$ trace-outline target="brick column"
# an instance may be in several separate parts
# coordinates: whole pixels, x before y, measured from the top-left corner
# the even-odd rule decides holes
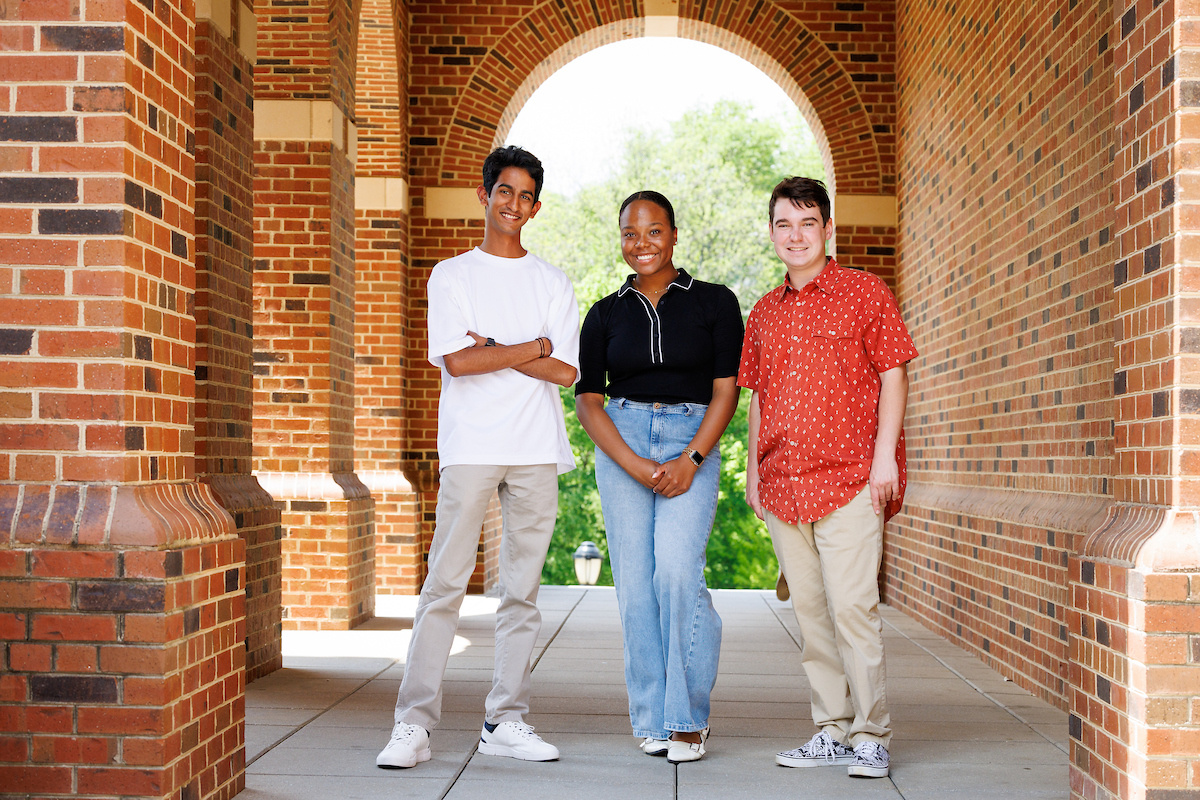
[[[407,4],[378,0],[363,0],[359,26],[356,97],[359,148],[356,169],[356,256],[355,361],[356,373],[355,440],[356,470],[371,491],[376,507],[375,548],[375,590],[387,594],[413,594],[419,591],[423,574],[419,501],[403,462],[406,434],[406,393],[405,332],[409,257],[407,154]]]
[[[251,472],[252,422],[253,404],[251,366],[253,330],[251,319],[253,208],[253,67],[255,43],[255,21],[252,7],[241,2],[228,5],[201,3],[198,7],[197,39],[196,298],[196,423],[197,479],[211,486],[217,499],[232,516],[246,547],[246,666],[248,682],[282,666],[281,641],[281,530],[279,510]]]
[[[229,798],[243,787],[243,544],[208,486],[195,481],[194,442],[195,350],[193,24],[190,4],[158,0],[152,14],[143,3],[7,4],[0,61],[0,424],[0,738],[4,742],[0,788],[21,794],[156,798]]]
[[[353,68],[357,25],[350,5],[290,4],[286,17],[264,2],[259,7],[255,121],[254,373],[255,401],[254,462],[260,482],[282,506],[284,627],[295,629],[348,629],[372,617],[374,605],[374,506],[368,490],[354,471],[354,356],[355,270]]]
[[[1186,798],[1200,794],[1200,706],[1196,699],[1200,676],[1200,451],[1200,344],[1200,216],[1189,186],[1195,183],[1197,146],[1191,131],[1200,119],[1200,83],[1194,67],[1200,43],[1191,33],[1184,5],[1119,2],[1113,7],[1115,102],[1117,261],[1113,270],[1115,436],[1117,469],[1113,479],[1114,504],[1105,523],[1085,540],[1081,553],[1071,559],[1071,796],[1087,798]]]

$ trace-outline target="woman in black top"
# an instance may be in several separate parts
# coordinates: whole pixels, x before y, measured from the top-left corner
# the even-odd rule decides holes
[[[704,580],[705,551],[716,508],[720,471],[718,441],[734,413],[738,398],[736,379],[744,326],[736,298],[728,288],[695,280],[671,261],[677,234],[672,204],[658,192],[643,191],[626,198],[619,215],[623,257],[635,272],[618,291],[593,305],[582,327],[580,353],[581,378],[576,387],[577,416],[597,446],[596,471],[624,635],[626,677],[632,727],[647,755],[666,755],[671,762],[695,761],[705,753],[711,692],[717,672],[722,627]]]

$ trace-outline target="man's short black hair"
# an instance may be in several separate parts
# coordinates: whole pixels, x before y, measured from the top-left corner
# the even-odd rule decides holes
[[[484,161],[482,172],[483,185],[489,197],[501,173],[505,168],[516,167],[525,170],[535,183],[534,202],[538,201],[543,183],[544,170],[541,161],[531,153],[517,146],[511,145],[494,149]]]
[[[636,201],[644,200],[653,203],[661,208],[667,214],[669,226],[672,230],[676,230],[675,217],[675,213],[672,205],[668,199],[660,193],[652,190],[642,190],[629,195],[622,204],[619,211],[619,219],[629,205]]]
[[[830,198],[824,183],[818,180],[804,177],[793,176],[783,180],[773,190],[769,205],[769,221],[773,226],[774,218],[774,212],[777,200],[786,197],[795,207],[817,207],[821,214],[823,225],[829,223],[831,208]]]

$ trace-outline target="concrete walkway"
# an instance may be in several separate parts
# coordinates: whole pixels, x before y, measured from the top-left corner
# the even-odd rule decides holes
[[[890,779],[848,779],[845,768],[791,769],[775,766],[774,753],[802,744],[813,733],[791,609],[764,591],[716,591],[713,595],[725,625],[720,674],[714,694],[708,754],[701,762],[676,766],[641,754],[630,732],[615,595],[611,588],[543,587],[540,604],[545,614],[533,672],[532,726],[563,753],[560,762],[530,763],[475,754],[485,696],[490,687],[495,600],[469,596],[446,678],[443,720],[432,736],[433,759],[410,770],[378,770],[373,760],[389,737],[416,598],[379,597],[378,618],[349,633],[284,633],[285,668],[250,685],[247,692],[247,786],[239,800],[287,800],[375,798],[534,800],[541,798],[773,798],[903,798],[907,800],[1002,800],[1068,798],[1067,715],[1024,691],[900,613],[884,608],[888,685],[894,725]]]

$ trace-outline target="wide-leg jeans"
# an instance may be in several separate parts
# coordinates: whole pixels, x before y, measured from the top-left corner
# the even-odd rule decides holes
[[[633,733],[639,737],[668,738],[671,732],[697,732],[708,726],[711,694],[717,675],[722,626],[704,579],[707,543],[715,516],[720,474],[720,455],[716,447],[698,470],[687,493],[668,499],[643,486],[597,448],[596,472],[624,637],[626,680]],[[696,434],[707,407],[699,404],[666,404],[637,402],[615,397],[605,408],[626,443],[640,456],[662,463],[678,457]]]

